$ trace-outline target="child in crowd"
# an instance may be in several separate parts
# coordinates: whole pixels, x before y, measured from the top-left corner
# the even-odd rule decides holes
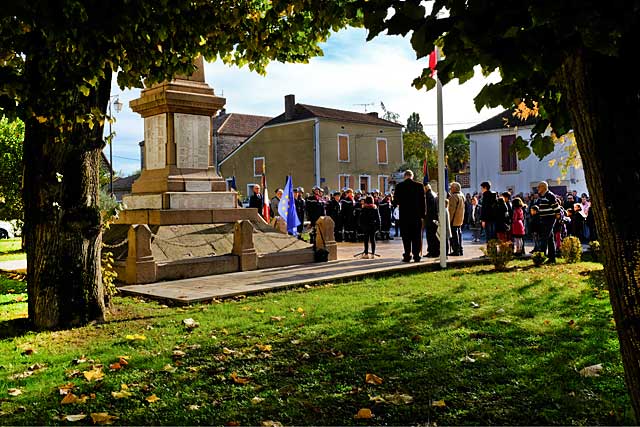
[[[364,245],[363,258],[369,258],[369,242],[371,245],[371,259],[375,258],[376,240],[376,233],[380,230],[381,221],[380,214],[372,196],[366,196],[358,218],[359,220],[359,227],[364,235]]]
[[[514,246],[514,253],[518,256],[524,255],[524,237],[525,233],[524,220],[524,212],[523,208],[525,208],[524,204],[520,198],[518,197],[513,199],[512,206],[513,210],[512,219],[512,227],[511,229]]]

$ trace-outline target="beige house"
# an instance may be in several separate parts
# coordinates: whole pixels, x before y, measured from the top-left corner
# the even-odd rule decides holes
[[[404,162],[403,156],[402,125],[379,118],[377,113],[361,113],[295,103],[295,95],[286,95],[285,100],[285,112],[267,122],[242,144],[220,162],[220,174],[227,178],[235,176],[238,191],[244,196],[251,193],[252,185],[259,184],[264,170],[271,196],[277,187],[284,187],[287,175],[291,175],[294,187],[302,186],[308,193],[315,184],[329,192],[347,187],[364,191],[375,189],[386,193],[394,183],[391,177]]]

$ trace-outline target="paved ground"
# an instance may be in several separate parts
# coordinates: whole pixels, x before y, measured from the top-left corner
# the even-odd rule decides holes
[[[374,259],[363,259],[359,256],[353,256],[363,251],[363,243],[339,243],[337,261],[299,265],[246,272],[241,272],[162,282],[144,285],[132,285],[119,287],[123,293],[185,304],[254,293],[260,293],[305,285],[352,280],[365,277],[408,271],[425,271],[430,269],[439,268],[439,259],[424,258],[419,262],[405,263],[401,261],[403,249],[400,238],[389,241],[378,242],[376,252],[381,256]],[[468,240],[464,243],[465,256],[448,258],[448,264],[452,265],[466,263],[484,262],[480,257],[482,244],[473,243]]]

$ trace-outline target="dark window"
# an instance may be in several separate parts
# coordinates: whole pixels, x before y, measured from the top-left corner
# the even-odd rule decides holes
[[[503,172],[518,171],[517,156],[514,150],[511,149],[515,141],[516,137],[515,135],[506,135],[501,137],[501,171]]]

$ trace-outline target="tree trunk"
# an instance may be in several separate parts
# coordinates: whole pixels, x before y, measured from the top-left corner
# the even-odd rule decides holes
[[[624,48],[620,59],[592,57],[580,52],[568,59],[561,72],[577,143],[585,171],[598,235],[601,243],[605,274],[617,330],[627,386],[636,416],[640,420],[640,228],[636,226],[640,199],[640,139],[637,127],[640,122],[640,88],[633,64],[636,49],[633,47],[631,59],[624,60]]]
[[[31,323],[37,329],[53,329],[79,326],[94,321],[104,321],[105,308],[100,266],[102,241],[100,211],[98,206],[99,188],[99,171],[103,141],[102,136],[103,126],[96,124],[91,130],[86,123],[75,124],[72,130],[60,134],[56,127],[33,118],[26,121],[24,152],[24,178],[23,195],[25,210],[25,236],[27,259],[28,312]],[[111,72],[109,78],[87,97],[78,97],[79,111],[88,112],[94,107],[104,111],[109,98]],[[30,60],[26,68],[29,76]],[[38,79],[37,72],[31,78]],[[44,97],[52,94],[40,94]]]

